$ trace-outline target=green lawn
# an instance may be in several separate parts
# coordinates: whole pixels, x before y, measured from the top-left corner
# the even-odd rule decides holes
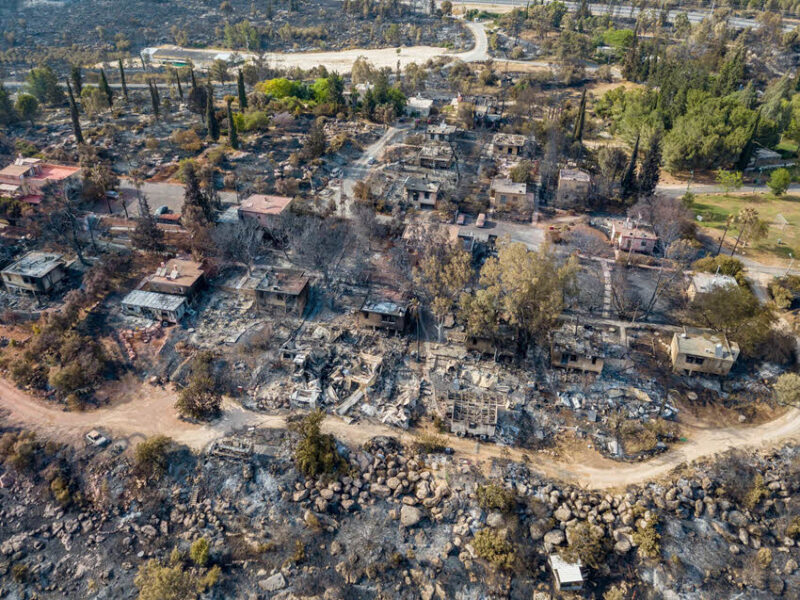
[[[743,207],[750,206],[756,209],[761,217],[770,224],[768,236],[745,250],[746,255],[756,258],[760,256],[764,258],[787,258],[790,252],[800,257],[800,196],[787,195],[778,198],[768,194],[743,195],[739,196],[714,194],[710,195],[698,195],[692,208],[696,215],[702,217],[702,221],[696,222],[699,226],[723,231],[728,214],[737,214]],[[738,232],[735,223],[730,229],[726,238],[726,243],[733,244]],[[782,230],[777,221],[778,215],[782,215],[789,223]]]

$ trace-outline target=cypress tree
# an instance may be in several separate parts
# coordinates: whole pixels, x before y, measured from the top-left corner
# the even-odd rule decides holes
[[[180,99],[183,100],[184,96],[183,93],[182,86],[178,70],[174,68],[174,74]]]
[[[638,189],[639,193],[649,196],[654,193],[660,177],[660,166],[662,153],[661,148],[661,132],[658,128],[653,134],[649,141],[649,147],[644,157],[639,175],[638,184]]]
[[[113,103],[113,93],[108,83],[105,73],[103,69],[101,69],[100,74],[100,83],[99,87],[107,99],[109,107],[111,107]]]
[[[239,149],[239,144],[238,135],[235,122],[233,118],[232,105],[232,98],[228,97],[227,102],[228,131],[229,141],[229,145],[234,149]]]
[[[80,145],[84,143],[84,137],[83,139],[79,118],[79,114],[70,83],[66,81],[67,86],[69,103],[71,121],[72,121],[73,130],[77,144]]]
[[[636,181],[635,177],[636,173],[636,165],[639,143],[639,134],[637,136],[629,162],[621,180],[621,189],[622,197],[627,199],[636,192]]]
[[[574,125],[573,134],[573,140],[578,142],[582,141],[585,120],[586,98],[586,91],[584,88],[581,98],[577,117]]]
[[[741,152],[736,165],[737,170],[744,171],[748,166],[752,156],[759,126],[761,117],[761,110],[759,109],[754,120],[754,122],[751,128],[749,137]]]
[[[214,141],[218,140],[220,135],[219,126],[215,114],[213,100],[213,89],[210,81],[207,87],[206,102],[206,121],[208,132],[208,137]]]
[[[119,67],[121,82],[121,86],[124,98],[127,103],[128,101],[128,92],[126,84],[125,73],[123,63],[121,58],[118,62]]]
[[[81,66],[75,65],[71,67],[71,75],[72,84],[74,88],[74,93],[80,96],[82,92],[82,86],[83,84]]]
[[[158,90],[156,85],[152,79],[148,79],[148,86],[150,91],[152,108],[155,119],[158,120],[160,116],[160,98]]]
[[[197,84],[195,75],[194,70],[193,68],[190,68],[191,81],[191,85],[192,89],[193,90],[197,88]]]
[[[238,70],[237,83],[238,99],[240,111],[244,112],[247,107],[247,100],[244,80],[243,77],[243,73],[241,69]]]

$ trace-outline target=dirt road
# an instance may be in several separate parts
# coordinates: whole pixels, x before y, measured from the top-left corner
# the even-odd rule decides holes
[[[190,424],[177,418],[173,405],[175,397],[173,392],[137,382],[130,378],[122,381],[113,396],[118,399],[113,405],[89,412],[64,412],[17,389],[10,383],[0,379],[0,408],[3,412],[2,420],[9,424],[20,425],[63,440],[79,442],[81,436],[94,427],[104,428],[116,439],[127,439],[132,442],[150,435],[164,434],[195,449],[202,449],[215,439],[248,426],[284,428],[287,420],[281,415],[265,415],[249,411],[232,402],[226,402],[223,416],[211,425]],[[490,443],[477,445],[474,441],[449,436],[448,442],[456,452],[456,456],[485,464],[496,458],[510,458],[521,461],[526,454],[532,468],[546,475],[590,489],[622,488],[663,476],[679,465],[722,452],[735,447],[768,447],[790,439],[800,439],[800,410],[791,409],[778,419],[755,427],[733,427],[717,429],[700,421],[683,425],[688,441],[652,460],[635,464],[621,464],[587,451],[571,462],[556,460],[541,453],[507,449]],[[349,444],[358,445],[377,435],[395,436],[411,442],[414,435],[381,425],[362,423],[350,425],[330,416],[324,423],[324,429]]]

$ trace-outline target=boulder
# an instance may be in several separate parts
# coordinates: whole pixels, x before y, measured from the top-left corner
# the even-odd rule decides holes
[[[405,527],[412,527],[418,524],[422,518],[422,511],[416,507],[403,504],[400,511],[400,522]]]
[[[286,586],[286,582],[285,578],[282,573],[279,572],[263,580],[259,581],[259,587],[265,591],[274,592],[282,589]]]

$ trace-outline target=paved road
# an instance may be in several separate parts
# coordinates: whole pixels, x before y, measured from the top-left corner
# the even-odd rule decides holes
[[[144,182],[142,192],[147,198],[152,213],[162,206],[168,207],[171,213],[181,214],[184,198],[184,186],[180,184],[160,182]],[[119,188],[121,197],[125,202],[130,217],[138,216],[138,197],[137,192],[130,180],[122,179]],[[223,203],[236,203],[236,194],[232,192],[220,191],[220,197]],[[115,202],[112,207],[115,213],[124,213],[120,202]]]

